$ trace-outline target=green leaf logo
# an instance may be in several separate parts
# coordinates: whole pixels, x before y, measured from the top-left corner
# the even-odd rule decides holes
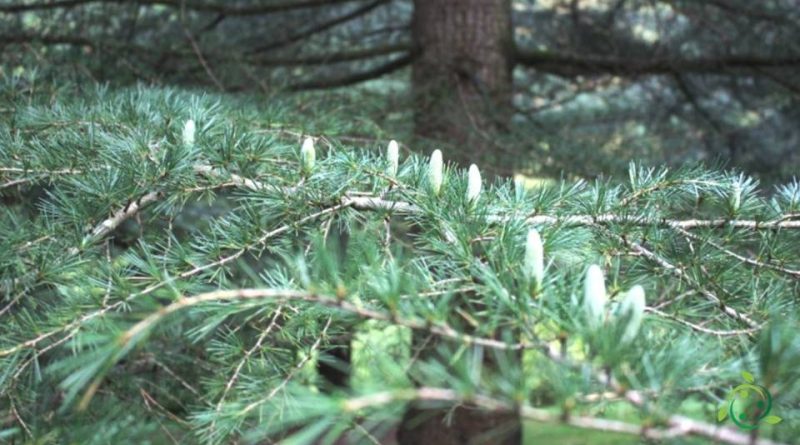
[[[771,415],[764,418],[763,421],[769,424],[773,425],[781,422],[783,420],[779,416]]]
[[[772,407],[772,396],[766,387],[756,384],[754,376],[746,371],[742,371],[741,375],[745,383],[738,385],[729,392],[718,412],[717,416],[719,423],[729,418],[735,425],[744,430],[754,430],[758,428],[761,421],[768,424],[773,425],[780,423],[783,419],[778,416],[769,414]]]
[[[720,422],[726,419],[728,415],[728,405],[726,404],[720,408],[718,412],[718,421]]]

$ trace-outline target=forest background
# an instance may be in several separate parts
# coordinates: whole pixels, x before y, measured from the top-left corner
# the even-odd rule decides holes
[[[799,427],[788,420],[798,408],[796,314],[800,142],[800,2],[793,0],[240,0],[7,0],[0,3],[0,196],[3,206],[1,390],[4,438],[19,443],[131,441],[220,443],[272,441],[393,443],[499,443],[617,443],[622,435],[682,443],[690,435],[737,443],[794,440]],[[754,432],[712,430],[721,403],[744,371],[752,372],[775,397],[783,422]],[[591,325],[590,263],[601,266],[611,302],[602,307],[604,332]],[[647,296],[641,345],[619,342],[633,300],[639,284]],[[530,226],[542,233],[544,248],[530,247]],[[548,278],[530,257],[543,249]],[[444,154],[444,172],[429,157],[436,148]],[[399,140],[399,155],[386,147]]]

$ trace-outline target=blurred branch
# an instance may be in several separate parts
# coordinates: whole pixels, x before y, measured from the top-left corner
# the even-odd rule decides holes
[[[237,6],[223,3],[204,3],[186,2],[185,9],[201,12],[206,12],[236,16],[241,16],[272,13],[344,3],[356,2],[360,0],[285,0],[268,4],[242,5]],[[23,4],[0,5],[0,13],[16,13],[29,11],[65,8],[72,8],[89,4],[126,4],[128,0],[62,0],[58,1]],[[182,0],[137,0],[138,5],[157,5],[178,8],[182,7]]]
[[[394,402],[421,399],[473,404],[490,411],[518,411],[522,417],[539,421],[565,423],[578,427],[633,434],[655,439],[689,436],[705,437],[732,444],[773,444],[774,442],[763,439],[754,440],[749,436],[733,429],[709,424],[682,416],[672,415],[667,420],[669,428],[664,430],[606,419],[558,414],[526,405],[519,406],[491,397],[479,395],[465,397],[450,389],[422,387],[377,393],[350,399],[341,404],[344,411],[353,412]],[[379,312],[357,306],[343,299],[302,291],[286,289],[225,289],[187,297],[183,297],[151,314],[120,335],[116,343],[124,349],[169,315],[193,306],[211,302],[243,300],[305,301],[343,310],[363,317],[391,322],[395,324],[453,339],[471,345],[510,350],[533,348],[540,349],[550,358],[560,364],[565,359],[542,344],[511,344],[492,339],[475,337],[461,333],[446,325],[420,321],[399,319],[395,314]],[[643,406],[645,402],[640,392],[626,389],[615,380],[598,376],[601,382],[607,381],[610,386],[634,405]],[[117,354],[115,360],[121,359],[123,355]],[[93,384],[86,393],[91,394]]]
[[[11,44],[16,44],[39,43],[49,45],[57,45],[62,44],[78,46],[86,46],[94,48],[98,45],[90,39],[79,36],[64,35],[34,34],[19,33],[0,36],[0,45]]]
[[[725,0],[703,0],[696,3],[710,6],[734,15],[740,16],[742,15],[757,19],[785,24],[792,24],[793,22],[788,18],[786,14],[771,13],[761,11],[756,8],[751,8],[741,4],[737,5]],[[674,1],[668,1],[669,4],[674,4]],[[762,6],[766,6],[766,1]]]
[[[387,3],[392,0],[376,0],[352,11],[324,22],[319,23],[305,30],[287,36],[282,39],[257,47],[247,52],[250,54],[264,52],[280,48],[291,44],[344,23],[365,15],[380,5]]]
[[[755,71],[765,76],[775,83],[794,94],[800,96],[800,84],[796,84],[772,71],[773,70],[757,68]],[[795,76],[786,76],[792,78]]]
[[[278,57],[254,59],[246,60],[250,64],[260,66],[281,66],[304,65],[316,65],[354,61],[408,51],[410,47],[408,44],[400,43],[383,46],[349,51],[337,52],[333,52],[315,55],[284,57]]]
[[[575,77],[585,75],[615,75],[620,76],[706,74],[724,74],[742,70],[765,75],[770,68],[800,68],[800,56],[772,57],[742,56],[703,57],[690,59],[670,57],[628,59],[619,57],[561,54],[550,51],[532,51],[518,49],[515,58],[516,63],[543,72],[565,77]],[[408,52],[405,56],[369,70],[330,79],[316,79],[291,86],[296,90],[332,88],[349,85],[380,76],[409,65],[413,60],[412,47],[406,43],[393,43],[386,46],[322,55],[265,58],[261,59],[245,58],[245,62],[252,65],[273,66],[323,64],[359,60],[404,51]],[[34,42],[49,45],[70,45],[114,49],[152,55],[152,48],[105,41],[95,41],[85,37],[68,35],[9,34],[0,36],[0,44],[18,44]],[[242,62],[242,56],[228,53],[206,52],[205,57],[208,61],[223,62]],[[196,52],[171,50],[163,54],[169,57],[196,57]]]
[[[800,56],[780,57],[736,56],[707,57],[690,59],[667,57],[643,59],[585,55],[564,55],[548,51],[533,51],[518,48],[515,59],[518,64],[536,69],[540,71],[567,77],[583,75],[602,75],[606,74],[624,76],[651,75],[672,75],[676,73],[695,73],[716,74],[725,73],[731,70],[800,67]]]
[[[727,130],[723,121],[715,118],[711,111],[705,109],[705,108],[699,100],[696,93],[692,89],[688,81],[685,76],[679,73],[674,73],[673,77],[677,86],[678,91],[684,96],[692,108],[708,125],[720,138],[724,139],[727,144],[731,159],[735,159],[737,150],[736,146],[736,142],[731,136],[731,131]],[[706,140],[706,143],[710,145],[710,141]]]
[[[346,86],[372,79],[391,73],[407,66],[411,63],[414,57],[410,52],[403,56],[392,61],[365,71],[350,74],[345,76],[325,79],[321,78],[298,83],[289,86],[290,89],[296,91],[301,90],[322,89]]]
[[[198,59],[201,65],[206,71],[210,71],[209,62],[223,63],[230,62],[242,62],[255,66],[273,66],[318,65],[333,63],[355,61],[402,52],[407,52],[411,49],[409,43],[395,43],[382,46],[322,54],[291,56],[278,56],[266,58],[243,58],[237,54],[205,51],[201,52],[195,38],[184,28],[191,51],[185,51],[171,50],[161,53],[164,57],[175,58],[191,58]],[[5,44],[39,43],[47,45],[64,45],[83,46],[95,49],[102,49],[115,50],[152,56],[159,53],[154,52],[152,48],[140,45],[127,44],[115,42],[96,41],[82,36],[17,34],[18,35],[0,35],[0,45]],[[212,79],[217,78],[210,73]],[[223,89],[215,79],[215,83]]]
[[[215,74],[211,67],[204,56],[200,47],[186,23],[185,10],[185,0],[181,4],[180,19],[181,27],[194,52],[196,55],[199,62],[209,77],[221,92],[225,92],[226,88]]]
[[[673,77],[679,90],[687,100],[695,111],[708,123],[710,127],[716,131],[720,135],[724,136],[725,132],[720,124],[700,103],[695,93],[691,89],[684,76],[676,72]]]

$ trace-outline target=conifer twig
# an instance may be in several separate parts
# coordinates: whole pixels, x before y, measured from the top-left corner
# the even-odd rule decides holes
[[[273,316],[267,328],[263,330],[252,347],[247,350],[235,368],[231,377],[228,381],[218,402],[215,408],[215,413],[218,415],[221,411],[223,405],[228,394],[239,377],[241,370],[250,358],[261,346],[266,338],[277,325],[277,321],[282,313],[282,307],[278,307],[275,311]],[[216,416],[211,425],[212,431],[216,425]]]
[[[100,240],[113,231],[129,218],[135,215],[143,208],[155,202],[162,196],[162,192],[158,191],[154,191],[146,194],[136,200],[131,202],[116,212],[110,217],[94,227],[84,240],[84,245]],[[81,249],[74,247],[69,250],[70,255],[76,255]]]
[[[732,228],[758,230],[800,229],[800,220],[781,218],[765,221],[733,219],[676,219],[620,216],[615,214],[602,214],[598,215],[565,215],[561,216],[547,215],[534,215],[525,219],[526,223],[535,225],[540,224],[555,224],[585,226],[613,224],[642,226],[647,227],[651,226],[673,228],[683,230],[705,228]],[[347,193],[342,199],[342,203],[357,210],[386,210],[406,214],[419,213],[423,210],[410,202],[387,200],[381,197],[358,195]],[[223,172],[210,166],[199,166],[194,169],[200,173],[216,176],[228,175],[235,184],[254,190],[260,190],[268,186],[264,184],[233,174]],[[510,221],[512,217],[501,215],[490,215],[489,219],[494,222],[503,222]]]
[[[296,373],[302,369],[309,360],[313,357],[313,353],[318,350],[323,338],[327,335],[328,330],[334,318],[329,316],[323,328],[310,348],[301,361],[296,364],[285,378],[281,382],[281,383],[271,390],[265,398],[256,402],[253,402],[243,409],[244,413],[252,410],[256,406],[270,400],[283,388],[289,383]]]
[[[722,245],[715,242],[709,239],[705,239],[693,233],[681,228],[676,228],[680,233],[689,238],[706,243],[728,255],[744,263],[757,267],[768,268],[800,279],[800,270],[796,270],[783,267],[774,264],[757,261],[739,254],[728,249]]]
[[[11,413],[14,418],[22,427],[28,437],[34,439],[35,437],[30,429],[26,423],[22,418],[16,408],[15,404],[9,396],[10,404],[10,409]]]
[[[84,323],[101,316],[126,304],[136,298],[150,293],[178,279],[187,278],[198,274],[213,267],[222,266],[242,256],[249,249],[245,247],[232,254],[210,263],[196,267],[177,276],[154,284],[115,303],[87,314],[61,327],[53,329],[34,338],[7,349],[0,350],[0,357],[8,356],[20,350],[34,347],[42,341],[60,332],[71,330],[74,331],[63,339],[71,338]],[[254,244],[262,244],[271,238],[290,230],[294,225],[284,225],[276,229],[268,232],[261,236]],[[324,215],[334,212],[344,207],[343,205],[336,205],[307,216],[294,223],[301,224]]]
[[[603,214],[599,215],[565,215],[561,216],[547,215],[534,215],[525,219],[526,223],[534,225],[545,225],[554,224],[582,226],[617,224],[650,227],[649,226],[683,229],[716,228],[732,228],[760,230],[800,229],[800,220],[787,220],[783,218],[769,221],[718,219],[705,220],[701,219],[678,219],[635,217],[622,216],[613,214]],[[347,196],[342,199],[355,209],[364,210],[391,210],[400,213],[417,213],[423,211],[418,207],[405,201],[392,201],[370,196]],[[489,220],[493,222],[503,222],[510,221],[512,217],[501,215],[490,215]]]
[[[731,428],[707,423],[683,416],[667,413],[657,412],[667,418],[667,422],[670,428],[664,431],[665,435],[661,438],[670,438],[686,436],[695,436],[704,437],[724,443],[742,445],[780,445],[779,443],[764,439],[756,439]],[[633,405],[641,408],[646,405],[645,392],[637,390],[632,390],[621,384],[604,369],[600,370],[595,370],[589,365],[591,371],[595,380],[606,385],[623,398]],[[553,348],[542,348],[544,355],[556,364],[577,367],[585,363],[573,363]],[[650,406],[651,410],[655,408]]]
[[[136,298],[149,294],[156,290],[177,280],[196,275],[211,268],[221,266],[235,260],[249,250],[247,246],[231,254],[211,263],[196,267],[177,276],[154,284],[115,303],[89,313],[63,326],[55,328],[40,335],[10,348],[0,350],[0,357],[8,356],[21,350],[31,348],[58,333],[73,330],[64,340],[68,339],[77,334],[77,330],[86,323],[109,312],[117,309],[129,303]],[[261,245],[273,237],[288,231],[295,225],[287,224],[266,233],[259,238],[253,245]],[[301,224],[344,208],[341,204],[327,208],[298,220],[294,224]]]
[[[342,405],[344,412],[357,412],[364,409],[386,405],[391,403],[413,401],[446,402],[450,404],[470,404],[491,411],[518,412],[522,418],[547,423],[563,423],[579,428],[638,435],[648,439],[659,440],[689,436],[704,437],[724,443],[736,445],[779,445],[778,443],[767,439],[752,440],[750,436],[730,428],[712,425],[682,416],[670,416],[668,423],[669,427],[665,429],[651,428],[621,421],[587,416],[562,415],[528,405],[516,406],[496,398],[483,395],[464,396],[452,389],[429,387],[383,391],[345,400]]]
[[[758,332],[759,328],[752,328],[737,330],[733,330],[723,331],[706,328],[682,319],[678,317],[648,306],[645,311],[653,313],[657,315],[674,321],[684,325],[698,332],[717,336],[721,337],[726,336],[749,335]]]
[[[8,311],[27,293],[24,289],[23,291],[19,292],[14,298],[1,309],[0,310],[0,316],[1,316]]]
[[[229,178],[234,185],[247,188],[253,191],[259,191],[265,189],[267,186],[261,182],[246,178],[240,176],[232,173],[228,173],[208,165],[196,165],[193,170],[200,174],[215,178],[220,178],[222,177]]]
[[[526,223],[535,225],[544,224],[555,224],[584,226],[614,224],[666,227],[681,230],[701,228],[737,228],[759,230],[800,229],[800,220],[781,218],[769,221],[716,219],[712,220],[691,219],[683,220],[675,219],[626,217],[612,214],[594,215],[566,215],[562,216],[544,215],[537,215],[526,218]],[[342,205],[359,210],[392,211],[401,214],[412,214],[421,213],[422,209],[410,202],[386,200],[380,197],[345,194],[340,201]],[[87,240],[94,241],[101,239],[117,228],[120,224],[146,206],[161,198],[160,192],[150,192],[116,212],[113,216],[95,226]],[[255,191],[259,191],[271,188],[290,194],[297,191],[297,187],[282,188],[278,186],[273,186],[218,169],[208,165],[198,165],[193,168],[199,174],[215,178],[227,178],[235,185]],[[499,215],[490,215],[489,220],[495,222],[511,221],[511,217]],[[783,272],[800,276],[800,271],[779,268]],[[79,249],[73,247],[69,253],[74,254],[78,253]]]
[[[206,302],[256,299],[289,300],[314,302],[378,320],[390,321],[398,325],[425,331],[469,344],[509,350],[514,350],[535,347],[542,350],[552,359],[562,362],[564,358],[544,345],[514,344],[462,334],[447,326],[400,319],[391,315],[359,307],[344,300],[301,291],[280,289],[235,289],[210,292],[180,299],[145,318],[127,331],[117,341],[122,348],[130,341],[148,331],[163,318],[180,310]],[[648,429],[611,420],[568,416],[567,423],[574,426],[644,435],[655,439],[695,435],[709,438],[732,444],[752,444],[750,437],[728,428],[715,426],[674,414],[668,421],[670,428],[666,430]],[[441,401],[461,401],[475,404],[491,410],[510,410],[514,407],[496,399],[477,396],[465,400],[452,390],[430,388],[420,393],[401,393],[413,399],[419,398],[438,399],[434,395],[448,394]],[[388,392],[350,400],[343,405],[346,411],[355,411],[395,400],[395,396]],[[630,402],[641,407],[645,402],[642,394],[637,391],[627,390],[613,379],[599,378],[607,383]],[[530,419],[551,422],[564,418],[536,408],[520,407],[520,415]],[[767,445],[775,442],[762,439],[754,443]],[[425,388],[420,389],[406,391],[418,391]]]
[[[746,315],[739,312],[726,304],[716,295],[702,286],[696,285],[687,275],[684,270],[672,264],[665,259],[637,243],[629,240],[625,237],[608,232],[613,236],[633,251],[642,255],[665,269],[677,277],[696,287],[697,291],[707,299],[718,306],[727,315],[745,323],[751,328],[758,330],[762,327]]]
[[[544,346],[540,344],[524,343],[509,343],[494,339],[478,337],[463,333],[445,324],[398,318],[395,314],[365,308],[342,299],[304,291],[288,289],[250,288],[242,289],[220,290],[188,297],[183,297],[151,314],[125,332],[119,340],[119,344],[125,344],[132,339],[149,330],[168,315],[190,307],[205,303],[212,302],[243,300],[270,300],[278,302],[293,301],[302,301],[320,304],[329,307],[336,308],[369,319],[391,322],[397,325],[416,330],[420,330],[468,344],[503,350],[539,349]],[[8,355],[7,351],[0,351],[0,357]]]

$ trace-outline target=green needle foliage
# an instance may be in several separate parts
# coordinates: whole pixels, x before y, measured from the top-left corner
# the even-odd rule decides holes
[[[744,175],[693,166],[671,171],[631,165],[629,178],[568,182],[528,190],[507,179],[486,180],[468,196],[468,172],[445,162],[439,193],[431,192],[428,158],[402,152],[396,175],[386,155],[387,139],[358,142],[332,136],[353,131],[360,119],[323,114],[325,103],[277,97],[264,104],[160,89],[38,89],[10,79],[0,92],[0,196],[4,204],[0,212],[0,382],[1,438],[18,443],[270,443],[333,443],[341,436],[369,444],[388,434],[409,401],[425,401],[432,407],[469,403],[487,411],[515,410],[526,419],[638,434],[681,444],[691,435],[732,443],[750,438],[730,424],[715,428],[718,408],[746,370],[773,395],[773,410],[784,422],[759,429],[760,436],[788,442],[800,433],[800,341],[796,336],[800,274],[800,183],[764,190]],[[341,337],[352,338],[354,364],[349,387],[331,387],[318,374],[316,364]],[[590,264],[600,267],[607,297],[585,314],[600,288],[583,289]],[[543,272],[525,270],[540,254],[525,249],[530,229],[536,227],[543,245]],[[411,333],[433,339],[428,354],[415,354]],[[305,135],[315,137],[314,163],[300,155]],[[195,124],[194,138],[183,135],[190,118]],[[635,295],[637,285],[644,289],[646,309]],[[318,119],[303,114],[303,108],[315,108]]]

